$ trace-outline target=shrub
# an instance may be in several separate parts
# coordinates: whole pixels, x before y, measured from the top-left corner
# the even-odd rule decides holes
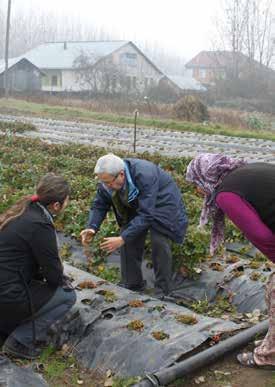
[[[248,129],[247,117],[247,113],[237,110],[222,108],[211,108],[209,109],[210,119],[211,123],[226,125],[232,127],[243,128]]]
[[[247,122],[249,129],[259,130],[266,129],[266,124],[262,118],[257,115],[253,114],[247,117]]]
[[[176,118],[179,119],[191,121],[195,121],[200,122],[208,120],[209,118],[207,107],[207,106],[202,103],[197,97],[191,96],[184,96],[174,104],[173,111]]]

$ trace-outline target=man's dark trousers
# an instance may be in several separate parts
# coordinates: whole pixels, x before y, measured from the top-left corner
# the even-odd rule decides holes
[[[152,260],[155,276],[155,285],[156,293],[162,293],[166,295],[170,292],[171,288],[172,264],[171,243],[170,239],[163,234],[155,230],[150,229],[152,256]],[[133,240],[124,244],[120,249],[121,261],[121,276],[122,282],[127,288],[135,290],[143,286],[143,279],[141,267],[143,257],[146,234],[147,236],[147,230]]]

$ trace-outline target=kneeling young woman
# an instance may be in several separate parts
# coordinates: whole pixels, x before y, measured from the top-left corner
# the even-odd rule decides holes
[[[0,216],[0,334],[5,340],[2,350],[6,353],[18,357],[33,359],[41,354],[41,346],[37,345],[46,341],[49,328],[57,321],[63,318],[73,305],[76,299],[75,293],[63,272],[63,266],[59,256],[56,235],[53,218],[64,210],[68,203],[70,190],[68,183],[60,176],[50,173],[41,178],[37,186],[36,195],[24,197]]]

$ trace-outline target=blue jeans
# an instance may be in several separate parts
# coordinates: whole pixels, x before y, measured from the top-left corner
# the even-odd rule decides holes
[[[62,319],[71,308],[74,304],[76,300],[76,295],[74,290],[65,290],[61,287],[58,287],[55,293],[51,299],[40,309],[36,312],[34,317],[36,332],[36,337],[37,341],[43,342],[47,340],[47,335],[48,331],[52,324],[58,320]],[[29,348],[33,348],[33,335],[32,322],[33,321],[29,320],[18,326],[10,335],[22,344]]]

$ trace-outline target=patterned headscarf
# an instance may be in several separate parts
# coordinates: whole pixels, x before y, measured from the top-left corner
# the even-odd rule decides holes
[[[205,192],[205,196],[202,210],[200,218],[200,226],[204,226],[210,218],[213,222],[211,234],[210,254],[213,255],[219,246],[224,240],[224,230],[225,224],[223,211],[216,206],[214,198],[216,190],[226,175],[235,169],[246,164],[246,162],[242,160],[237,160],[226,156],[222,154],[211,154],[207,153],[199,155],[192,160],[187,167],[186,180],[195,184]]]

